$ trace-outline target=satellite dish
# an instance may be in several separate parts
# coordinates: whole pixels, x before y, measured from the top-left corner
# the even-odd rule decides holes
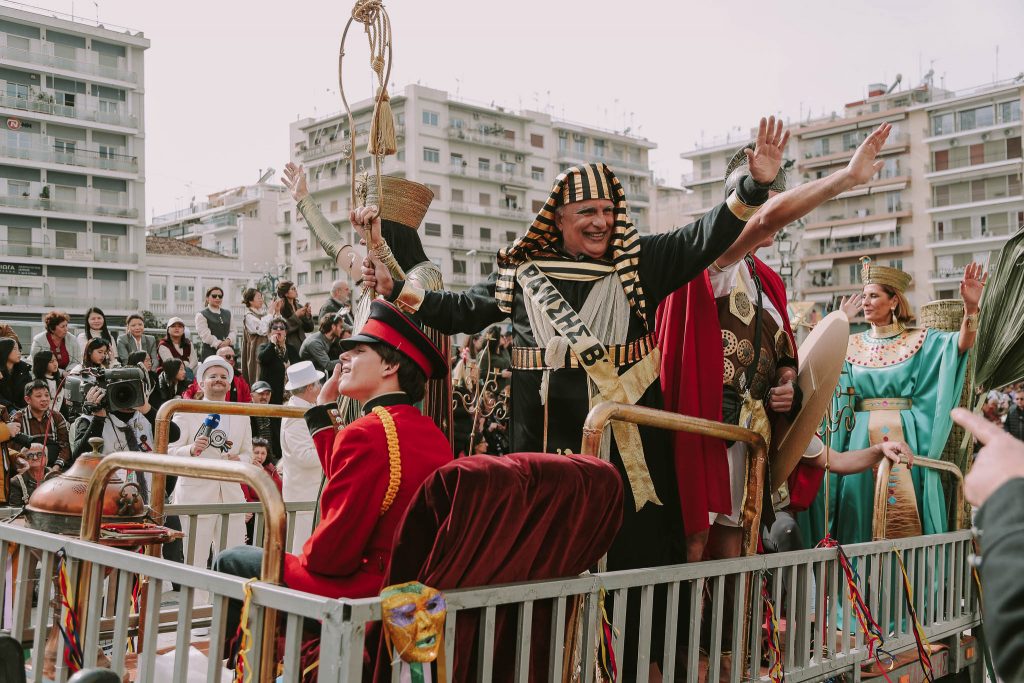
[[[894,81],[887,91],[886,94],[893,92],[897,86],[901,83],[902,79],[902,73],[897,73]]]
[[[261,184],[266,182],[273,177],[276,171],[273,167],[269,167],[265,173],[259,178],[257,184]]]

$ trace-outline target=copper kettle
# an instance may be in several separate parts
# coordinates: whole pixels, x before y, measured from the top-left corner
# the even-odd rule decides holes
[[[97,466],[104,457],[101,452],[104,442],[102,438],[93,437],[88,440],[93,452],[80,455],[66,472],[45,480],[33,492],[25,508],[25,515],[28,526],[46,532],[75,536],[79,536],[87,486]],[[141,522],[146,518],[147,508],[138,485],[133,482],[126,482],[116,474],[107,482],[104,490],[102,516],[103,522]]]

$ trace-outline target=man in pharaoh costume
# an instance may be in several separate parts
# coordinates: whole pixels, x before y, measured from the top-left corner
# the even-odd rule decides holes
[[[394,278],[409,281],[426,290],[437,290],[443,287],[441,272],[425,253],[417,231],[433,199],[433,192],[424,185],[401,178],[381,175],[379,185],[377,175],[370,174],[357,177],[356,195],[362,199],[362,213],[377,215],[379,228],[363,235],[370,252],[386,265]],[[327,219],[309,193],[303,167],[289,162],[285,167],[283,181],[290,191],[304,219],[329,256],[355,281],[359,281],[359,257],[338,228]],[[431,417],[452,443],[452,408],[451,385],[447,378],[429,380],[422,407],[424,414]],[[359,334],[369,315],[370,305],[376,296],[372,288],[362,287],[357,294],[353,310],[353,335]],[[449,336],[426,327],[425,332],[445,358],[449,356]],[[348,419],[356,419],[360,414],[359,405],[353,401],[346,401]],[[361,225],[356,223],[354,209],[350,217],[357,228]]]
[[[640,236],[630,219],[625,193],[612,170],[600,163],[570,168],[558,176],[548,199],[525,235],[498,253],[499,271],[467,292],[427,291],[410,280],[396,279],[374,254],[363,263],[363,282],[443,333],[475,333],[510,316],[513,324],[510,437],[512,451],[576,452],[580,449],[583,422],[592,404],[605,400],[661,408],[660,357],[653,334],[654,310],[662,299],[700,273],[733,243],[754,211],[767,200],[769,184],[779,171],[787,135],[773,119],[761,121],[756,147],[748,153],[750,172],[726,200],[692,224],[668,233]],[[626,483],[623,527],[607,556],[610,569],[673,565],[685,559],[677,482],[666,433],[616,421],[604,447]],[[665,599],[657,599],[656,631],[665,625]],[[658,632],[652,637],[654,662],[660,662],[663,639]],[[357,210],[356,223],[370,223],[371,211]],[[637,601],[631,600],[628,620],[638,619]]]
[[[862,270],[863,293],[841,303],[850,320],[862,309],[871,329],[850,336],[839,388],[840,397],[852,390],[855,397],[854,421],[843,421],[831,439],[831,448],[840,452],[861,449],[888,441],[905,441],[917,457],[940,458],[952,426],[950,410],[958,406],[965,377],[967,353],[976,340],[980,298],[986,277],[980,264],[969,263],[959,286],[965,314],[959,332],[944,332],[929,328],[907,328],[912,315],[906,293],[912,277],[900,269],[874,264],[865,258]],[[945,532],[948,526],[945,500],[938,472],[921,468],[909,469],[901,465],[892,467],[887,490],[885,528],[877,530],[884,539]],[[870,541],[873,537],[874,475],[870,472],[842,475],[830,474],[829,529],[824,528],[825,497],[820,494],[802,522],[805,538],[814,543],[829,533],[842,544]],[[838,413],[841,398],[835,398],[834,412]]]

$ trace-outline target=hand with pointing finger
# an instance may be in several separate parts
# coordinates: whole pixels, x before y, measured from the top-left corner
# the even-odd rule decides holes
[[[1012,479],[1024,476],[1024,442],[1017,439],[992,422],[965,409],[957,408],[952,411],[953,420],[972,433],[983,446],[975,457],[975,462],[965,480],[965,496],[972,505],[982,506],[996,490]]]

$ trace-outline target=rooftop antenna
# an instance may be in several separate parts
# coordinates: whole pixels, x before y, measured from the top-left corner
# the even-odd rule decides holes
[[[262,184],[266,182],[273,177],[276,171],[273,167],[268,167],[267,171],[261,175],[256,184]]]
[[[892,93],[902,81],[902,73],[897,73],[894,81],[891,85],[886,92],[886,94]]]

